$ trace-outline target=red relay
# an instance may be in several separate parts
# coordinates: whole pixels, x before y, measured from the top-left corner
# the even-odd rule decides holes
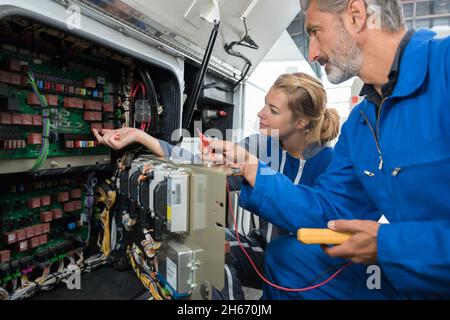
[[[27,240],[29,238],[31,238],[35,236],[35,227],[33,226],[29,227],[28,227],[24,230],[26,230],[26,236]]]
[[[12,73],[14,72],[10,73],[10,79],[9,83],[15,85],[21,86],[22,84],[22,75],[17,73]]]
[[[111,122],[104,122],[106,123],[102,123],[104,124],[102,125],[104,129],[113,130],[114,128],[114,124]]]
[[[74,207],[74,202],[72,201],[73,202],[68,202],[64,204],[63,208],[64,212],[73,212],[75,210]]]
[[[51,196],[49,195],[44,195],[42,196],[41,197],[41,206],[47,206],[51,204]]]
[[[35,236],[41,235],[43,232],[42,224],[38,224],[34,226],[35,230]]]
[[[113,112],[113,106],[112,104],[108,104],[104,103],[103,106],[103,111],[106,112]]]
[[[54,208],[53,210],[52,208],[53,218],[54,220],[59,219],[63,217],[63,213],[61,208]]]
[[[33,115],[32,118],[32,125],[35,126],[41,126],[43,125],[42,120],[42,116],[40,115]]]
[[[45,211],[40,213],[40,221],[43,222],[51,222],[53,219],[53,212],[51,211]]]
[[[31,94],[28,94],[27,100],[27,104],[30,105],[40,105],[40,103],[38,97],[33,93],[29,93]]]
[[[22,124],[25,125],[33,125],[33,115],[29,114],[22,114]]]
[[[84,107],[84,103],[82,99],[78,98],[64,98],[64,107],[66,108],[70,108],[83,109]]]
[[[13,113],[12,116],[12,124],[18,125],[22,125],[23,123],[23,119],[22,114],[17,113]]]
[[[43,234],[45,235],[41,235],[39,238],[39,244],[42,245],[46,244],[48,240],[47,234]]]
[[[12,114],[8,112],[0,112],[0,124],[12,124]]]
[[[42,134],[34,133],[30,134],[29,135],[27,141],[28,144],[42,144]]]
[[[56,95],[47,95],[46,98],[47,102],[49,106],[58,106],[59,102],[58,100],[58,96]]]
[[[11,257],[10,250],[3,250],[1,251],[0,252],[0,263],[5,263],[9,262]]]
[[[50,223],[44,223],[43,222],[42,227],[43,234],[46,234],[50,232]]]
[[[67,192],[63,191],[65,192],[60,192],[57,194],[57,198],[58,202],[65,202],[69,201],[69,192]]]
[[[30,249],[36,248],[36,247],[40,246],[40,236],[39,236],[32,238],[28,240]]]
[[[26,239],[27,238],[26,235],[26,229],[22,229],[14,231],[16,232],[16,237],[17,241],[22,241]]]
[[[78,210],[82,209],[82,201],[80,200],[76,200],[78,201],[73,201],[74,210]]]
[[[85,112],[84,113],[84,120],[87,121],[96,121],[94,122],[102,121],[102,114],[101,112],[87,111]]]
[[[84,102],[85,111],[86,110],[91,110],[98,111],[102,111],[102,103],[97,101],[88,100]]]
[[[91,123],[91,132],[94,128],[95,129],[99,131],[103,130],[102,129],[102,123]]]
[[[29,198],[27,204],[28,204],[28,208],[31,209],[39,208],[41,205],[41,199],[40,197],[37,197],[33,198]]]
[[[74,189],[70,191],[70,195],[71,199],[77,199],[81,198],[82,194],[82,190],[80,189]]]

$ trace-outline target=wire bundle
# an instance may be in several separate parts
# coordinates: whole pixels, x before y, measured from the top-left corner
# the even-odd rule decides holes
[[[72,276],[76,272],[82,272],[84,269],[84,256],[82,252],[74,252],[78,256],[78,260],[75,260],[75,256],[66,256],[70,264],[66,264],[64,260],[60,261],[58,269],[55,273],[50,273],[51,268],[54,263],[51,263],[43,267],[43,271],[41,276],[33,281],[29,280],[27,275],[22,275],[20,279],[20,285],[19,287],[16,280],[14,280],[11,293],[8,293],[4,288],[0,287],[0,300],[21,300],[29,298],[41,291],[48,291],[54,289],[60,282],[66,283]]]
[[[45,97],[41,95],[38,89],[33,72],[30,71],[28,74],[28,82],[31,86],[35,95],[36,95],[40,103],[42,109],[43,129],[42,139],[42,143],[38,157],[29,171],[33,172],[37,171],[42,165],[45,161],[48,155],[49,151],[49,137],[50,129],[49,108],[48,103]]]
[[[159,280],[156,272],[151,272],[145,262],[145,258],[142,252],[137,245],[133,244],[127,247],[127,252],[131,265],[137,276],[146,289],[148,289],[151,295],[154,300],[171,300],[172,298],[169,291]]]

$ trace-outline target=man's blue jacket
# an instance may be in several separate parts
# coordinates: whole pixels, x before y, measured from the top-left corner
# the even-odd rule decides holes
[[[334,152],[334,157],[326,173],[320,176],[313,187],[296,186],[281,174],[270,173],[270,169],[260,161],[255,187],[244,184],[240,199],[240,205],[292,233],[302,227],[326,227],[329,220],[348,219],[379,220],[381,211],[391,223],[381,226],[378,235],[378,264],[397,290],[412,293],[450,296],[450,38],[437,39],[432,31],[420,30],[413,35],[401,58],[399,78],[392,95],[383,101],[378,119],[375,104],[365,100],[353,110],[343,128]]]

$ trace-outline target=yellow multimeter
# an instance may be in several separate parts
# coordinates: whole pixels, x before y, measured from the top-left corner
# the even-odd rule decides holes
[[[336,245],[341,244],[350,238],[351,234],[344,233],[333,231],[329,229],[313,229],[303,228],[298,230],[297,235],[297,239],[301,242],[305,244],[325,244]]]

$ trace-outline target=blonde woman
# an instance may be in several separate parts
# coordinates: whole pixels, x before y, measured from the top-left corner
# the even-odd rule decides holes
[[[282,74],[275,82],[266,96],[264,106],[258,114],[260,122],[260,134],[246,138],[241,144],[258,157],[270,163],[272,169],[282,173],[296,184],[312,185],[317,177],[325,171],[332,157],[332,148],[327,145],[338,136],[340,123],[338,114],[336,110],[326,108],[327,99],[324,87],[318,80],[304,73]],[[225,286],[220,292],[216,290],[212,293],[214,299],[245,299],[241,285],[256,288],[262,288],[262,283],[238,245],[234,230],[226,229],[226,238],[230,243],[230,252],[225,268]],[[115,149],[120,149],[131,143],[137,142],[145,146],[159,156],[168,156],[172,154],[174,147],[163,141],[158,140],[136,129],[127,128],[111,131],[103,131],[103,136],[94,131],[99,141],[110,146]],[[249,248],[248,252],[257,266],[261,271],[263,265],[265,248],[270,241],[289,233],[260,218],[259,228],[251,231],[248,236],[240,235],[241,242]],[[237,181],[230,181],[235,187]],[[256,148],[252,148],[253,143],[256,142]]]

